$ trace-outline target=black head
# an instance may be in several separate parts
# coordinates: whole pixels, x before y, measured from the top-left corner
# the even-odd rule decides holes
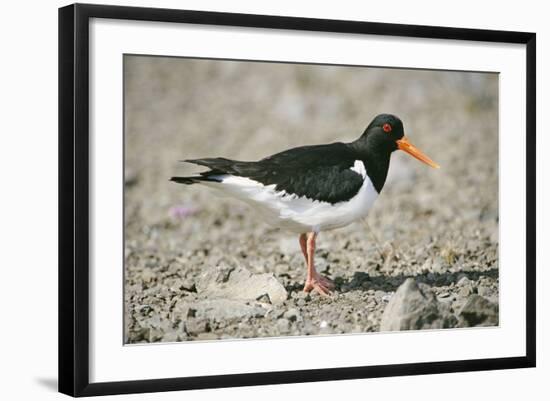
[[[373,147],[377,148],[381,151],[385,150],[391,152],[398,149],[397,141],[404,137],[403,123],[397,116],[390,114],[378,114],[372,121],[365,130],[360,140],[366,140]]]
[[[397,116],[390,114],[380,114],[375,117],[358,140],[354,142],[355,148],[367,158],[376,161],[389,162],[389,155],[397,149],[402,150],[432,167],[439,168],[439,166],[408,141],[408,139],[404,134],[403,122]]]

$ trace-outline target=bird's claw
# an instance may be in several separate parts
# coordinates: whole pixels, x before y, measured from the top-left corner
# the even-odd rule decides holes
[[[332,291],[335,287],[334,283],[329,279],[321,275],[317,274],[315,276],[307,279],[304,287],[303,291],[308,293],[314,291],[321,295],[321,296],[328,297],[330,296]]]

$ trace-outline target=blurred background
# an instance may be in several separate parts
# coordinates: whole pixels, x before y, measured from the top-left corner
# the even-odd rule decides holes
[[[125,342],[142,342],[379,331],[385,305],[405,278],[411,276],[430,286],[436,297],[457,312],[472,294],[479,294],[498,305],[498,74],[462,72],[248,62],[140,56],[124,56],[125,112]],[[210,189],[199,186],[182,186],[168,181],[171,176],[193,173],[201,169],[177,160],[217,156],[252,161],[294,146],[355,140],[378,113],[394,113],[402,119],[407,137],[442,167],[435,171],[400,151],[393,153],[388,180],[368,218],[369,228],[360,223],[319,235],[317,258],[318,268],[337,282],[337,295],[331,301],[301,293],[306,270],[295,235],[273,229],[237,200],[219,197]],[[289,294],[283,305],[271,305],[265,315],[245,314],[234,316],[189,313],[189,302],[200,300],[196,285],[203,271],[224,265],[243,267],[253,273],[273,273]],[[295,309],[298,317],[283,316],[287,311]]]

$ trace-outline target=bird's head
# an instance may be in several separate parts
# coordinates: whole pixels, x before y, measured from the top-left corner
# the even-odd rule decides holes
[[[397,116],[389,114],[381,114],[376,116],[366,129],[361,137],[358,141],[368,150],[375,152],[385,152],[390,153],[396,150],[401,150],[409,154],[417,159],[434,168],[439,168],[439,165],[433,161],[427,156],[412,144],[404,134],[403,122]]]

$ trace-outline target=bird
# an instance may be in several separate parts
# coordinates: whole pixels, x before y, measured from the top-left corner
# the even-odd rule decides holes
[[[296,147],[271,155],[257,161],[241,161],[218,157],[182,160],[185,162],[208,168],[208,170],[192,176],[174,176],[169,179],[176,183],[189,185],[198,184],[215,189],[247,203],[261,215],[271,225],[297,234],[307,271],[303,292],[313,291],[323,296],[329,296],[335,288],[333,281],[317,272],[314,259],[316,240],[320,232],[341,228],[366,217],[383,188],[387,177],[391,154],[398,149],[434,168],[441,167],[412,144],[404,133],[403,123],[397,116],[390,114],[378,114],[370,123],[359,138],[349,143],[340,142]]]

